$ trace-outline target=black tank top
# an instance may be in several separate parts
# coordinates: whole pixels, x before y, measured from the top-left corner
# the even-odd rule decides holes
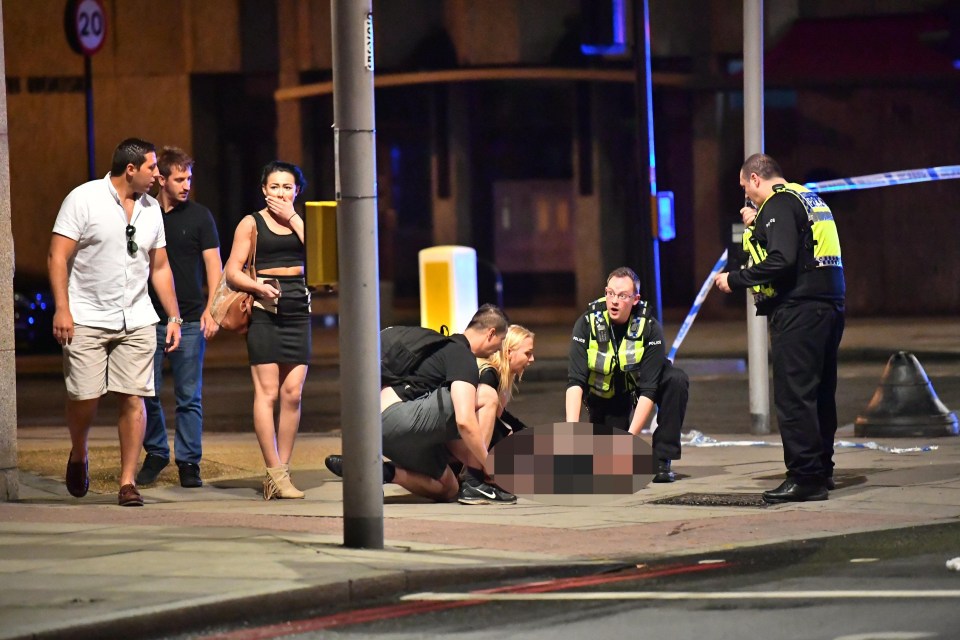
[[[278,234],[270,230],[259,211],[252,214],[255,219],[257,228],[256,266],[258,270],[283,267],[303,267],[305,260],[305,246],[294,231],[287,234]]]

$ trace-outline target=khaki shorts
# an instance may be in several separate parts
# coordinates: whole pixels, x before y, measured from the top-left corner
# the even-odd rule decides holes
[[[156,349],[156,324],[151,324],[133,331],[107,329],[75,325],[73,341],[63,347],[64,373],[68,398],[72,400],[86,400],[100,397],[109,391],[136,396],[154,396],[154,357]]]

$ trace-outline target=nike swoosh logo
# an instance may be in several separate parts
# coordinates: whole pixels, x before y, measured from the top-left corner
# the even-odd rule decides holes
[[[491,499],[496,499],[496,493],[493,491],[488,492],[479,487],[475,487],[475,489],[483,495]]]

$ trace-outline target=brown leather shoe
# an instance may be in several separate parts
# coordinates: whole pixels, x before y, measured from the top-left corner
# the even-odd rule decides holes
[[[134,484],[125,484],[120,488],[118,496],[118,504],[121,506],[143,506],[144,503],[141,495]]]
[[[65,482],[69,493],[75,497],[80,498],[87,494],[89,486],[88,461],[78,462],[71,462],[69,456],[66,469]],[[70,455],[72,456],[72,450]]]

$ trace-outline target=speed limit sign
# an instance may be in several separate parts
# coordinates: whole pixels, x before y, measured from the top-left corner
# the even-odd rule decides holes
[[[68,42],[75,52],[91,57],[101,49],[105,41],[107,26],[106,16],[103,5],[102,0],[70,0],[67,4],[64,20],[64,24]]]

